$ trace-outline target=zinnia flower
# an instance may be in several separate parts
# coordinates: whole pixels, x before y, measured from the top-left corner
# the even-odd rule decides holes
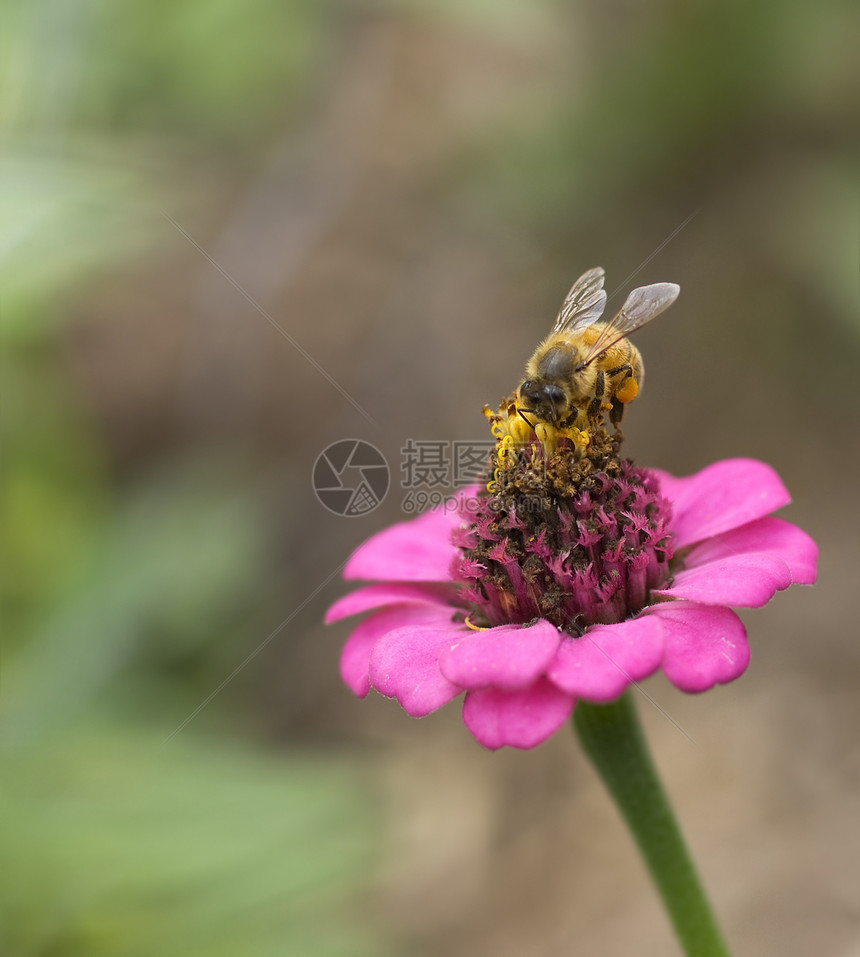
[[[701,692],[741,676],[751,656],[743,624],[729,606],[760,607],[791,584],[812,584],[816,575],[817,546],[801,529],[769,513],[789,503],[789,493],[768,465],[744,458],[718,462],[691,476],[679,479],[659,470],[640,468],[618,457],[619,438],[604,435],[585,451],[564,439],[551,455],[535,440],[526,453],[513,453],[510,440],[500,441],[496,479],[487,489],[465,488],[448,504],[374,535],[354,552],[345,567],[344,578],[375,581],[336,601],[326,616],[328,622],[370,611],[348,638],[341,657],[341,676],[356,695],[365,696],[371,688],[398,701],[411,716],[425,716],[465,692],[462,718],[473,736],[486,748],[537,746],[568,720],[578,698],[601,704],[616,699],[627,687],[661,669],[675,686],[686,692]]]

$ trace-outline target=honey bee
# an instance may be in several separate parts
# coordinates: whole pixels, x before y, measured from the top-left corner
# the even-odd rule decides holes
[[[516,393],[517,411],[533,429],[536,425],[525,416],[531,415],[557,429],[575,426],[580,413],[593,420],[608,410],[611,423],[618,427],[627,403],[634,399],[642,387],[644,370],[640,352],[626,337],[668,308],[678,296],[681,287],[673,283],[659,283],[633,289],[619,312],[609,321],[600,321],[608,298],[604,289],[605,270],[598,267],[585,272],[572,287],[563,304],[549,336],[540,343],[526,366],[526,375]]]

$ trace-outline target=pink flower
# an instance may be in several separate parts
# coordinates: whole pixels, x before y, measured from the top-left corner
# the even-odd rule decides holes
[[[537,746],[568,720],[578,698],[606,703],[660,668],[679,689],[697,693],[738,678],[748,666],[750,653],[743,624],[729,606],[760,607],[788,585],[814,583],[818,547],[801,529],[768,513],[790,502],[787,490],[770,466],[748,459],[721,461],[686,479],[630,466],[610,490],[599,486],[562,516],[555,542],[528,533],[514,509],[500,515],[488,511],[476,488],[460,491],[455,503],[386,529],[357,548],[344,569],[346,579],[377,580],[336,601],[325,618],[329,622],[370,611],[348,638],[340,662],[344,682],[363,698],[371,687],[397,700],[411,716],[425,716],[465,692],[462,717],[474,737],[487,748]],[[507,536],[509,530],[518,530],[520,555]],[[474,629],[475,613],[490,627]],[[506,589],[492,569],[504,569]]]

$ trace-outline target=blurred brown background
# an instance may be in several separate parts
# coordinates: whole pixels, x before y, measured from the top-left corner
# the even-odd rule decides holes
[[[398,468],[406,440],[484,439],[481,406],[511,391],[575,277],[594,264],[606,267],[612,307],[636,284],[680,282],[680,302],[636,338],[647,365],[647,386],[624,420],[629,456],[682,475],[733,455],[759,457],[775,466],[795,497],[785,514],[821,543],[820,581],[747,615],[754,661],[740,682],[693,699],[652,678],[639,702],[655,755],[735,954],[848,955],[858,953],[857,520],[858,217],[856,167],[857,14],[848,2],[758,3],[363,2],[6,0],[2,47],[4,510],[6,641],[2,746],[9,784],[2,844],[17,886],[3,891],[1,944],[8,955],[179,954],[665,955],[679,952],[628,835],[568,732],[531,752],[484,753],[461,726],[457,704],[418,723],[378,696],[358,702],[340,685],[337,657],[348,626],[322,627],[324,608],[345,589],[335,573],[357,543],[403,515]],[[393,485],[382,507],[356,520],[333,516],[316,501],[309,477],[318,453],[340,438],[365,438],[392,463]]]

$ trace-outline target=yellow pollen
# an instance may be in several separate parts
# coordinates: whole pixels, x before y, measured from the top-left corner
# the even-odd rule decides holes
[[[634,378],[630,375],[619,387],[616,391],[615,395],[618,400],[623,403],[627,403],[633,400],[638,393],[639,388]]]
[[[543,448],[548,458],[553,456],[556,450],[559,433],[557,429],[549,423],[543,422],[537,422],[535,429],[535,433]]]

